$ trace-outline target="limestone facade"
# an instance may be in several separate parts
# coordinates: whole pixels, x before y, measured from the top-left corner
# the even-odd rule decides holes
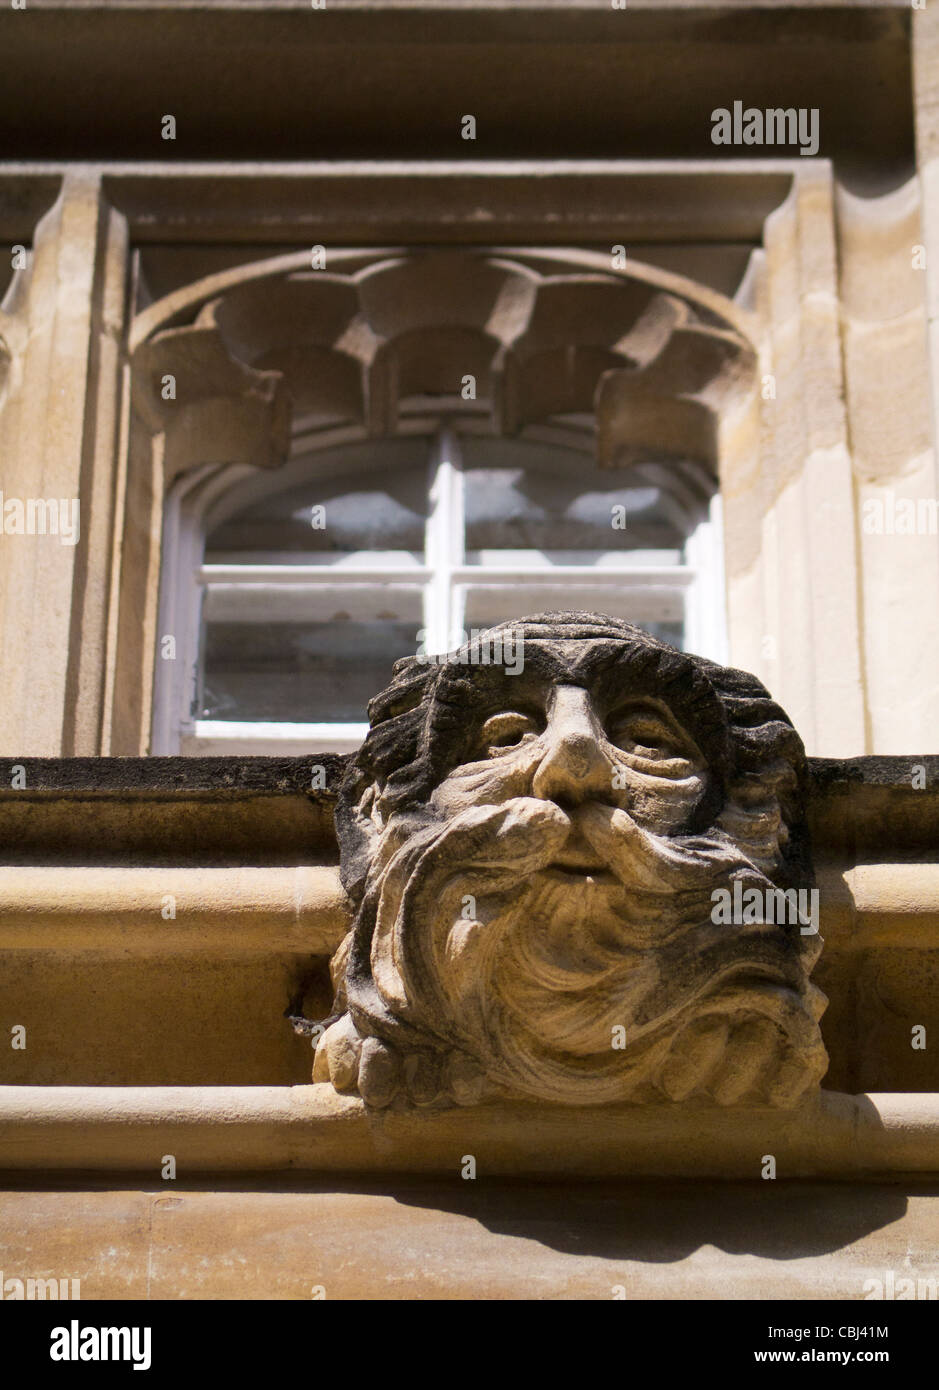
[[[935,4],[679,3],[468,4],[435,11],[401,2],[239,5],[116,7],[57,2],[0,13],[0,250],[0,557],[0,933],[4,962],[0,1087],[3,1269],[41,1248],[49,1275],[82,1277],[84,1297],[146,1296],[143,1268],[175,1296],[335,1296],[410,1295],[391,1198],[407,1173],[422,1180],[418,1295],[607,1297],[620,1283],[653,1296],[709,1296],[716,1278],[736,1296],[861,1296],[865,1277],[912,1257],[934,1276],[935,1199],[918,1188],[939,1172],[939,979],[934,963],[939,928],[939,9]],[[335,1080],[326,1042],[303,1025],[331,1017],[337,954],[360,904],[342,880],[334,810],[356,753],[282,738],[235,753],[190,721],[201,644],[199,572],[209,528],[327,451],[430,436],[444,428],[465,440],[526,441],[573,450],[605,470],[638,466],[700,507],[700,570],[718,574],[727,620],[717,623],[712,589],[698,591],[697,650],[760,681],[804,743],[802,795],[825,945],[805,987],[827,996],[799,1105],[768,1107],[755,1092],[636,1106],[617,1094],[589,1107],[512,1086],[459,1106],[377,1106]],[[461,1167],[469,1154],[492,1180],[545,1179],[582,1203],[586,1231],[612,1202],[628,1225],[621,1242],[513,1275],[499,1186],[475,1209]],[[712,110],[814,110],[819,142],[715,144]],[[651,1255],[642,1192],[693,1179]],[[763,1239],[780,1218],[776,1197],[798,1203],[815,1241]],[[516,1208],[524,1230],[542,1229],[549,1188]],[[103,1268],[101,1225],[118,1221],[118,1264]],[[344,1259],[361,1262],[376,1230],[379,1268],[350,1279]],[[846,1212],[820,1179],[854,1184],[858,1202]],[[198,1275],[172,1265],[178,1247],[207,1258]],[[90,72],[105,99],[75,116]],[[582,574],[579,609],[607,611]],[[265,1245],[265,1230],[282,1230],[282,1262]],[[283,1232],[309,1222],[312,1250]],[[470,1252],[456,1272],[448,1240]],[[327,1186],[299,1192],[296,1171]],[[232,1253],[252,1272],[233,1281]]]

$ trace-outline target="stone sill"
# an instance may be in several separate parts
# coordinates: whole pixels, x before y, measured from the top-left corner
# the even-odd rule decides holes
[[[304,756],[240,756],[66,757],[6,757],[0,761],[0,797],[133,797],[231,797],[307,795],[316,800],[334,800],[347,758],[342,754],[324,753]],[[311,790],[314,768],[324,769],[326,790]],[[11,787],[13,768],[22,768],[25,785],[19,789]]]
[[[284,852],[312,843],[332,845],[332,810],[347,758],[338,754],[321,754],[298,757],[259,756],[82,758],[7,758],[0,760],[0,811],[8,828],[3,841],[25,847],[31,840],[39,847],[44,837],[41,807],[47,807],[53,840],[61,835],[61,822],[51,820],[56,804],[93,802],[100,813],[125,805],[160,807],[164,823],[160,832],[172,838],[168,817],[183,820],[186,806],[205,817],[238,817],[250,834],[259,833],[256,848],[283,846]],[[939,848],[939,755],[865,756],[847,759],[809,758],[809,815],[816,857],[840,856],[855,864],[860,861],[936,859]],[[13,768],[23,768],[24,787],[12,788]],[[913,787],[914,768],[923,767],[925,787]],[[72,844],[80,843],[80,831],[73,824],[67,837]],[[152,848],[160,839],[152,823],[147,833]],[[111,841],[113,850],[134,848]],[[314,788],[314,781],[325,781],[324,789]],[[120,831],[109,824],[109,838]],[[220,844],[228,832],[219,827]],[[185,834],[192,844],[191,826]]]
[[[166,1154],[174,1155],[180,1179],[201,1172],[417,1173],[454,1176],[468,1154],[476,1158],[477,1176],[606,1178],[611,1177],[760,1179],[767,1154],[775,1157],[777,1178],[892,1179],[939,1174],[939,1096],[886,1093],[853,1096],[829,1091],[795,1111],[724,1109],[702,1106],[570,1108],[515,1102],[441,1111],[368,1111],[358,1098],[338,1096],[328,1085],[284,1087],[0,1087],[0,1170],[142,1172],[159,1173]]]
[[[299,756],[163,756],[141,757],[5,757],[0,762],[4,772],[18,765],[25,769],[26,791],[66,794],[126,794],[153,795],[163,793],[298,794],[309,790],[312,768],[321,764],[326,770],[326,781],[333,794],[349,755],[324,753]],[[908,754],[904,755],[868,755],[842,759],[808,758],[812,786],[817,796],[864,790],[910,790],[912,765],[925,764],[928,788],[939,790],[939,755]],[[0,781],[0,795],[13,796],[7,776]]]

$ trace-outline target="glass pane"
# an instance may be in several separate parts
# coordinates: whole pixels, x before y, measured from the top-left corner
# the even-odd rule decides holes
[[[468,637],[473,628],[479,629],[541,612],[585,611],[603,614],[630,622],[670,645],[682,650],[684,641],[684,592],[681,588],[627,589],[616,584],[561,588],[533,581],[511,586],[464,586],[462,596],[463,627]]]
[[[212,530],[206,540],[206,563],[214,563],[223,557],[244,560],[250,555],[269,555],[273,563],[280,557],[270,552],[290,552],[284,559],[347,554],[362,551],[412,551],[422,556],[428,505],[427,443],[420,439],[399,439],[344,447],[317,455],[315,476],[280,491],[255,498]]]
[[[266,623],[207,622],[203,636],[203,672],[197,717],[202,719],[304,722],[365,722],[367,701],[389,683],[394,661],[417,650],[419,621],[378,619],[369,621],[270,622]]]
[[[203,601],[202,664],[196,718],[217,720],[311,722],[364,722],[368,700],[388,683],[395,659],[417,652],[422,621],[422,588],[418,585],[334,585],[322,586],[212,585]]]
[[[537,551],[549,553],[555,563],[596,563],[602,554],[640,550],[662,552],[653,563],[678,563],[685,539],[681,516],[662,488],[647,483],[633,469],[600,470],[588,456],[566,449],[527,442],[470,438],[463,440],[466,500],[466,544],[469,563],[486,563],[486,552]],[[503,562],[502,554],[490,558]]]

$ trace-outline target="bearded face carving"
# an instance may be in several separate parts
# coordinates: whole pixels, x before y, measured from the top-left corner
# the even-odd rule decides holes
[[[816,1088],[828,1064],[817,1023],[827,1001],[808,979],[822,944],[812,923],[775,912],[721,913],[717,902],[791,902],[813,882],[803,808],[805,764],[802,742],[756,678],[677,651],[625,623],[592,614],[564,613],[527,618],[491,630],[440,665],[409,658],[396,664],[393,682],[370,706],[371,732],[346,773],[337,811],[343,881],[356,907],[355,924],[333,960],[335,1011],[317,1047],[313,1078],[360,1095],[370,1106],[471,1104],[485,1098],[514,1097],[569,1104],[709,1102],[791,1106]]]

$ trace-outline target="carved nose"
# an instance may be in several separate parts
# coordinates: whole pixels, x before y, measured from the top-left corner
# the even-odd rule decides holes
[[[586,800],[610,799],[613,769],[598,745],[599,730],[592,713],[587,691],[576,687],[557,687],[545,735],[546,750],[533,778],[532,791],[535,796],[563,804],[578,804]]]

